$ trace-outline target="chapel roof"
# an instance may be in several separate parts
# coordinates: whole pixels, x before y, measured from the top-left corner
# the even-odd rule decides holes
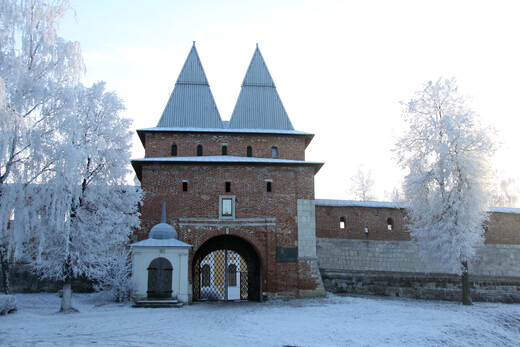
[[[229,123],[229,128],[236,129],[269,129],[290,130],[294,129],[277,91],[264,59],[257,45],[243,81],[240,93]]]
[[[161,222],[155,225],[151,230],[147,239],[134,243],[129,246],[134,247],[178,247],[191,248],[192,246],[179,240],[178,239],[178,235],[176,231],[173,226],[169,225],[166,221],[166,204],[164,201],[162,207]]]
[[[207,128],[223,128],[223,124],[215,102],[205,73],[195,46],[194,42],[182,69],[165,108],[159,121],[156,127],[184,127]]]

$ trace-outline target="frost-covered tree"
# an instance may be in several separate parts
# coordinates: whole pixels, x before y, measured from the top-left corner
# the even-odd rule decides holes
[[[57,35],[58,20],[69,10],[69,2],[65,0],[50,1],[42,0],[0,0],[0,128],[0,255],[6,290],[9,290],[9,259],[22,253],[41,277],[64,281],[64,293],[61,310],[71,310],[71,280],[78,275],[93,279],[103,276],[104,262],[127,242],[129,234],[138,223],[137,207],[140,200],[140,189],[126,185],[130,143],[129,120],[119,117],[124,105],[114,93],[106,92],[103,82],[86,89],[78,81],[83,68],[83,63],[78,43],[67,41]],[[14,214],[14,221],[7,218]]]
[[[520,190],[516,182],[512,177],[507,179],[502,179],[496,184],[496,188],[491,201],[492,206],[503,207],[509,207],[513,208],[518,207],[518,199],[520,195]]]
[[[25,203],[18,201],[25,196],[23,190],[30,184],[41,182],[41,178],[53,164],[54,156],[56,132],[62,120],[70,110],[70,88],[78,83],[83,64],[78,43],[66,41],[58,36],[56,32],[57,23],[69,7],[68,1],[62,0],[55,1],[33,0],[22,1],[10,0],[0,0],[0,180],[0,260],[2,267],[5,291],[9,293],[9,260],[12,252],[16,245],[13,225],[8,229],[8,215],[12,214],[14,206]],[[13,224],[21,227],[21,223]]]
[[[33,247],[30,254],[31,266],[44,278],[50,278],[64,282],[61,311],[71,311],[71,285],[73,278],[84,276],[93,280],[103,277],[107,262],[113,262],[113,255],[128,242],[130,235],[139,222],[138,205],[141,198],[140,188],[126,185],[126,177],[129,173],[128,166],[131,140],[130,123],[128,119],[121,118],[119,114],[124,108],[122,102],[114,93],[106,92],[104,83],[98,83],[89,88],[78,85],[74,91],[74,112],[64,120],[60,127],[60,138],[57,142],[58,154],[46,181],[38,187],[39,193],[47,197],[46,202],[34,209],[39,220],[38,224],[32,222],[33,228],[31,234]]]
[[[417,97],[404,105],[403,114],[409,125],[408,131],[402,136],[397,144],[397,155],[400,165],[408,171],[404,184],[409,206],[408,212],[412,239],[417,242],[420,252],[427,264],[434,264],[461,276],[462,284],[462,304],[471,304],[468,271],[468,262],[476,253],[477,249],[484,245],[483,224],[488,218],[487,193],[489,177],[489,158],[494,152],[494,146],[489,135],[489,131],[481,127],[476,114],[468,107],[466,99],[458,93],[455,79],[440,79],[436,82],[429,82],[417,93]]]
[[[351,176],[351,181],[350,192],[355,200],[368,201],[375,201],[374,185],[374,181],[372,178],[371,171],[366,171],[361,167],[359,167],[355,175]]]
[[[385,199],[388,201],[393,202],[397,202],[401,203],[405,202],[405,199],[404,194],[400,188],[396,187],[394,187],[392,191],[385,191]]]

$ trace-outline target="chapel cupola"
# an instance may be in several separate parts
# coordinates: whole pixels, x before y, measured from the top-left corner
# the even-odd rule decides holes
[[[161,220],[161,222],[153,227],[152,228],[149,234],[149,238],[152,239],[161,240],[178,239],[177,233],[173,226],[172,226],[166,222],[166,202],[163,202]]]

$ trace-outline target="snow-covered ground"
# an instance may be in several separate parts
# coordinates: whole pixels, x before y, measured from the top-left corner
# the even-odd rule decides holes
[[[397,298],[368,298],[330,295],[323,299],[307,299],[284,301],[229,303],[199,303],[180,308],[164,308],[152,309],[132,308],[129,303],[119,304],[108,302],[98,294],[74,294],[73,304],[81,312],[70,314],[56,314],[61,300],[54,294],[17,294],[18,312],[0,317],[0,346],[79,346],[95,344],[105,346],[285,346],[503,346],[520,346],[520,304],[479,303],[468,307],[451,302],[420,301]]]

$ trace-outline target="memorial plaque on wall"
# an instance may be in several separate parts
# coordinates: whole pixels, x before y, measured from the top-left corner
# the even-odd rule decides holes
[[[283,247],[279,247],[278,246],[276,255],[277,253],[276,261],[279,262],[285,262],[289,263],[293,262],[297,262],[297,249],[296,247],[290,248]]]

